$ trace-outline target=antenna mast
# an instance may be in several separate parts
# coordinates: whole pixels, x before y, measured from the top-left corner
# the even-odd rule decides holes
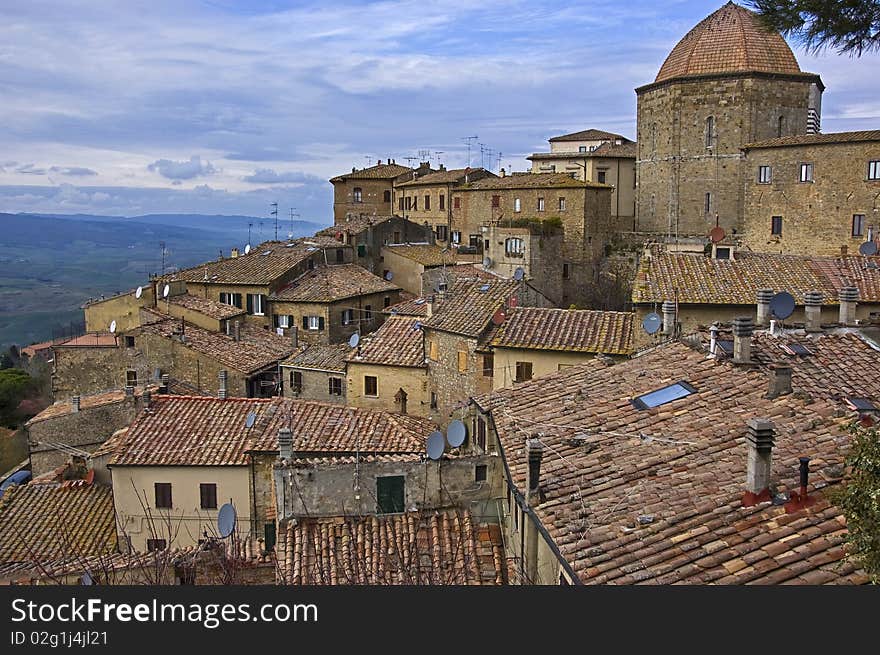
[[[470,168],[471,164],[471,147],[472,143],[478,139],[478,136],[469,136],[461,138],[467,142],[467,167]]]
[[[278,239],[278,202],[273,202],[270,207],[274,208],[270,211],[270,215],[274,216],[275,226],[275,236],[274,238],[276,242]]]
[[[166,244],[164,241],[160,241],[161,255],[161,273],[164,277],[165,269],[166,248]]]

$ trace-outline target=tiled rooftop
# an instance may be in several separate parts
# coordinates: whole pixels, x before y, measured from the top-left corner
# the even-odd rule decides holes
[[[245,314],[245,310],[215,300],[188,294],[178,294],[180,295],[170,296],[167,300],[168,303],[193,311],[218,320],[225,320]]]
[[[633,352],[633,334],[634,314],[627,312],[617,312],[590,310],[551,309],[528,307],[517,307],[507,311],[506,319],[496,330],[490,344],[497,347],[567,351],[627,355]]]
[[[463,183],[467,179],[474,180],[486,177],[497,177],[495,174],[482,168],[464,168],[462,169],[452,169],[430,173],[419,177],[413,180],[397,184],[397,188],[403,188],[428,185],[458,183]]]
[[[419,319],[411,316],[390,316],[378,330],[362,338],[359,348],[351,352],[348,357],[348,362],[410,367],[425,367],[425,357],[422,330],[418,329]]]
[[[360,517],[307,518],[290,521],[279,548],[282,580],[287,584],[304,585],[490,585],[503,584],[505,580],[505,562],[499,526],[478,524],[468,511],[444,511]]]
[[[91,332],[62,341],[57,342],[52,346],[53,348],[62,347],[115,347],[117,344],[117,335],[107,332]]]
[[[589,181],[587,182],[575,179],[572,175],[565,173],[513,173],[502,177],[486,178],[457,187],[459,191],[470,191],[537,188],[612,188],[608,185]]]
[[[657,74],[655,83],[675,78],[716,73],[753,72],[799,74],[801,70],[791,49],[779,33],[765,29],[756,14],[731,2],[729,2],[699,23],[683,37],[670,53]]]
[[[346,357],[352,350],[346,342],[339,344],[320,344],[310,345],[303,351],[292,356],[281,363],[281,365],[297,368],[344,373]]]
[[[184,333],[185,342],[181,345],[213,358],[226,367],[247,374],[259,371],[289,357],[294,351],[292,341],[273,332],[245,323],[240,325],[240,341],[235,341],[233,336],[204,329],[186,322]],[[176,334],[182,322],[178,319],[170,319],[143,325],[139,329],[144,333],[154,334],[169,339],[180,339]]]
[[[858,131],[831,133],[824,133],[784,136],[744,145],[743,150],[763,148],[809,145],[814,145],[880,141],[880,130],[872,130],[868,131]]]
[[[511,297],[515,296],[521,282],[501,279],[491,280],[474,280],[460,279],[455,282],[442,299],[438,298],[433,310],[433,315],[424,321],[424,325],[430,328],[477,338],[491,323],[492,316],[500,309],[506,306]]]
[[[272,300],[287,302],[328,303],[364,295],[395,291],[400,287],[373,274],[357,264],[342,264],[318,267],[305,273],[277,292],[271,295]]]
[[[624,141],[629,141],[621,135],[597,129],[589,129],[563,135],[550,138],[548,142],[585,141],[612,140],[620,139]]]
[[[617,145],[612,142],[605,142],[592,151],[588,152],[580,152],[576,151],[564,152],[550,152],[534,153],[526,158],[530,160],[557,160],[563,158],[567,158],[575,160],[581,160],[587,158],[637,158],[637,144],[634,142],[627,141],[620,145]]]
[[[865,268],[866,257],[852,256],[835,258],[736,252],[735,259],[725,260],[714,259],[700,254],[666,252],[662,246],[651,247],[650,257],[643,257],[634,285],[632,298],[634,303],[656,303],[677,298],[680,303],[705,304],[755,304],[758,289],[766,288],[790,293],[799,305],[803,303],[803,293],[811,291],[822,291],[824,304],[837,304],[837,293],[840,288],[850,286],[859,287],[860,301],[880,302],[880,268]],[[880,257],[868,258],[880,263]]]
[[[345,233],[358,234],[365,231],[370,227],[377,226],[396,217],[393,215],[382,216],[364,215],[346,217],[340,222],[316,232],[316,236],[322,236],[335,238],[336,234],[341,232]]]
[[[97,394],[80,396],[80,412],[117,403],[123,402],[126,396],[124,389],[120,389]],[[27,426],[35,423],[68,415],[72,413],[72,404],[70,400],[56,402],[48,407],[28,421]],[[138,397],[143,393],[144,387],[135,387],[133,396]],[[149,387],[154,392],[156,387]]]
[[[230,284],[268,285],[295,267],[320,248],[345,247],[333,238],[321,236],[286,241],[267,241],[252,248],[250,253],[207,262],[166,276],[167,280],[183,280],[195,283]]]
[[[427,267],[446,265],[454,265],[456,262],[456,254],[453,249],[445,248],[438,245],[423,243],[416,244],[410,243],[402,244],[386,244],[383,247],[398,255],[414,261]]]
[[[113,499],[110,487],[78,481],[70,481],[59,484],[30,484],[8,488],[0,499],[0,564],[46,562],[63,558],[80,557],[109,553],[116,550],[117,542]]]
[[[410,316],[426,316],[427,309],[425,308],[426,298],[403,292],[400,297],[406,296],[405,299],[382,310],[383,314]]]
[[[380,162],[379,164],[358,170],[356,169],[349,173],[336,176],[329,181],[332,183],[349,179],[353,180],[362,179],[386,179],[391,180],[406,173],[411,173],[413,169],[406,166],[398,165],[394,163],[390,164]]]
[[[848,439],[844,424],[853,414],[836,418],[841,405],[795,393],[767,400],[767,372],[715,360],[680,343],[670,343],[612,367],[594,360],[476,400],[483,408],[491,408],[514,484],[523,492],[527,482],[526,437],[538,438],[544,447],[539,498],[532,507],[575,572],[585,583],[698,583],[865,582],[867,577],[844,559],[843,540],[845,525],[840,511],[828,505],[825,487],[840,482]],[[809,494],[818,501],[813,507],[786,515],[784,507],[765,502],[749,508],[741,506],[746,470],[746,422],[753,418],[768,418],[775,424],[776,441],[772,457],[772,480],[777,494],[799,489],[798,456],[811,456]],[[651,409],[637,410],[629,400],[681,380],[691,383],[697,392]]]

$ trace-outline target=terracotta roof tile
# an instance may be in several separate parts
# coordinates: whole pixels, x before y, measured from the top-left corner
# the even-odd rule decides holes
[[[468,511],[443,510],[431,512],[359,517],[304,518],[289,522],[283,539],[286,555],[281,564],[281,576],[286,584],[305,585],[460,585],[503,584],[505,579],[503,548],[499,531],[478,523]]]
[[[346,180],[369,179],[386,179],[391,180],[407,173],[411,173],[414,169],[402,165],[381,163],[379,164],[331,178],[330,183]]]
[[[378,226],[387,221],[397,217],[393,215],[377,216],[379,215],[348,215],[340,222],[316,232],[316,236],[325,236],[335,238],[336,233],[341,233],[359,234],[372,227]]]
[[[831,133],[796,135],[774,138],[763,141],[750,143],[741,147],[745,150],[750,149],[810,145],[817,145],[862,142],[880,141],[880,130],[871,130],[869,131],[858,131]]]
[[[362,363],[409,367],[425,367],[425,358],[423,340],[423,333],[418,325],[420,321],[416,317],[402,316],[390,316],[378,330],[362,338],[360,347],[349,354],[347,360],[352,363]]]
[[[453,184],[464,183],[466,179],[475,180],[485,177],[497,177],[494,173],[482,168],[464,168],[462,169],[452,169],[443,171],[439,171],[420,176],[414,180],[408,181],[403,183],[397,184],[397,188],[404,188],[418,186],[442,184]]]
[[[658,72],[655,82],[696,75],[737,72],[760,72],[798,74],[801,70],[791,49],[779,33],[766,30],[757,15],[741,6],[729,2],[703,20],[687,33],[672,50]]]
[[[124,388],[97,394],[80,396],[80,412],[90,409],[123,402],[126,396]],[[29,420],[26,425],[31,425],[35,423],[64,416],[72,413],[72,404],[70,400],[56,402]],[[135,387],[133,396],[138,397],[142,394],[144,387]],[[155,391],[156,387],[148,387],[151,391]]]
[[[347,343],[326,345],[322,344],[309,345],[306,349],[281,362],[282,366],[305,369],[345,373],[345,359],[352,350]]]
[[[610,312],[594,310],[575,310],[517,307],[507,311],[507,317],[494,333],[490,345],[498,347],[585,352],[599,352],[607,354],[627,355],[633,352],[633,334],[634,314],[626,312]]]
[[[479,337],[490,324],[493,315],[500,309],[507,306],[511,297],[515,296],[522,283],[512,280],[497,279],[493,280],[480,280],[458,279],[442,298],[438,298],[433,309],[433,315],[424,321],[424,325],[429,328],[474,337]]]
[[[55,343],[52,348],[63,347],[115,347],[117,344],[117,335],[107,332],[91,332],[62,341]]]
[[[581,141],[602,140],[611,140],[620,139],[627,141],[629,140],[621,135],[593,128],[563,135],[550,138],[549,142]]]
[[[82,481],[71,481],[60,484],[30,484],[8,488],[0,499],[0,559],[1,563],[41,562],[72,557],[86,557],[115,551],[117,546],[115,517],[111,488],[102,485],[88,484]]]
[[[502,177],[494,178],[486,178],[467,184],[460,185],[457,191],[472,191],[514,189],[545,188],[604,188],[611,189],[609,185],[589,181],[585,182],[577,179],[566,173],[515,173]]]
[[[373,274],[357,264],[343,264],[339,265],[321,266],[305,273],[269,297],[273,300],[288,302],[326,303],[369,294],[396,291],[399,287]]]
[[[823,489],[828,483],[821,472],[842,463],[849,438],[842,418],[834,418],[836,405],[820,398],[808,402],[794,394],[767,400],[765,371],[738,367],[711,358],[680,343],[670,343],[608,368],[591,361],[476,400],[481,407],[490,409],[514,483],[523,490],[527,479],[526,437],[536,436],[545,447],[541,470],[541,499],[532,507],[570,565],[584,582],[621,584],[730,582],[765,584],[786,581],[818,569],[831,572],[839,583],[866,582],[862,573],[849,578],[824,566],[843,557],[840,542],[844,527],[840,510],[828,504]],[[798,456],[813,456],[810,491],[817,504],[788,516],[782,507],[767,503],[742,508],[747,449],[744,440],[748,418],[771,417],[777,430],[771,475],[780,493],[798,488]],[[637,410],[629,399],[683,379],[698,391],[688,396],[651,409]]]
[[[433,266],[450,265],[456,264],[456,255],[455,251],[432,244],[415,244],[407,243],[405,244],[387,244],[382,247],[396,254],[421,264],[427,267]]]
[[[225,320],[245,314],[245,310],[229,305],[220,302],[215,300],[188,294],[180,294],[168,297],[167,302],[174,305],[197,312],[209,317],[219,320]]]

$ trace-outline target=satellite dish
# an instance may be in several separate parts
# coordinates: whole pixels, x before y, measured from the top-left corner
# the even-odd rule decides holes
[[[652,312],[645,316],[642,322],[642,326],[646,333],[652,335],[659,331],[662,325],[662,318],[656,313]]]
[[[719,226],[714,226],[709,232],[709,236],[712,243],[718,243],[725,238],[726,234],[725,230]]]
[[[513,276],[514,280],[519,281],[521,281],[524,277],[525,272],[523,268],[521,267],[517,267],[514,272]]]
[[[170,285],[166,284],[163,289],[163,298],[167,298],[169,296],[170,292]]]
[[[867,256],[871,256],[877,254],[878,248],[876,241],[866,241],[859,246],[859,250],[860,254]]]
[[[226,503],[220,508],[217,521],[218,533],[222,539],[228,537],[234,532],[236,522],[236,512],[234,506],[230,503]]]
[[[793,312],[795,308],[795,300],[792,295],[786,292],[781,292],[774,295],[770,303],[770,308],[771,314],[777,318],[782,319],[788,318]]]
[[[142,298],[141,297],[143,292],[143,288],[140,286],[136,289],[135,293],[135,297],[138,299]]]
[[[393,280],[394,275],[392,271],[388,270],[385,274],[384,276],[385,280],[389,281]]]
[[[256,417],[256,413],[252,411],[247,414],[246,419],[246,428],[250,428],[254,425]]]
[[[482,263],[483,267],[487,269],[491,267],[492,265],[492,261],[490,257],[485,257]]]
[[[251,245],[249,244],[247,244],[244,249],[244,252],[245,254],[249,254],[251,250]]]
[[[109,329],[110,333],[115,333],[117,326],[116,320],[112,320],[110,324]]]
[[[353,348],[357,347],[360,342],[360,338],[359,334],[356,332],[352,334],[350,338],[348,343],[351,348]]]
[[[494,325],[501,325],[504,321],[507,318],[503,309],[499,309],[493,314],[491,319]]]
[[[467,431],[465,424],[460,420],[454,420],[449,425],[447,429],[447,440],[450,446],[454,448],[460,447],[464,442],[466,437]]]
[[[434,431],[428,437],[426,447],[428,457],[433,460],[439,460],[442,456],[445,450],[446,441],[444,436],[440,431]]]
[[[413,324],[412,329],[415,330],[420,330],[422,327],[422,323],[419,321],[417,321]]]
[[[89,571],[85,571],[81,578],[81,584],[86,586],[90,586],[94,584],[93,578]]]

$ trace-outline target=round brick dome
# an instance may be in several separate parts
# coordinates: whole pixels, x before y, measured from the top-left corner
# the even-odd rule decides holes
[[[728,3],[703,20],[682,38],[668,56],[656,77],[655,82],[688,76],[722,73],[757,72],[795,74],[801,72],[793,52],[779,33],[766,30],[755,13],[732,2]]]

